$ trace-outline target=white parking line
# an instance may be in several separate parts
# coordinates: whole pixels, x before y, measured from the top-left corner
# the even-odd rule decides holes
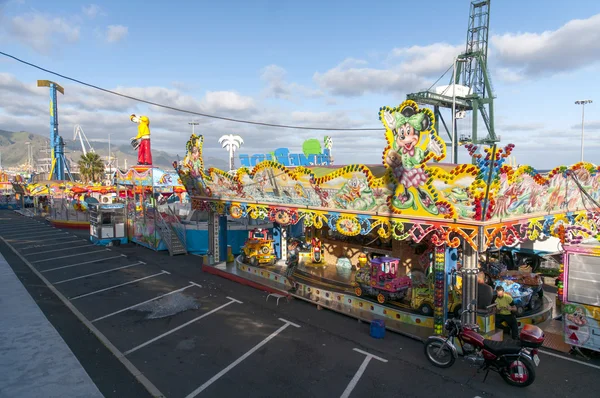
[[[27,266],[63,303],[103,344],[125,367],[149,392],[154,397],[165,397],[159,389],[132,363],[123,355],[121,351],[94,326],[58,289],[54,286],[22,255],[9,243],[2,237],[0,238],[13,252],[17,256],[24,262]]]
[[[159,273],[148,276],[131,281],[117,285],[102,289],[88,293],[68,298],[72,301],[85,297],[103,292],[134,283],[147,279],[165,274],[171,274],[167,271],[164,271],[164,270]]]
[[[558,354],[557,354],[543,350],[537,350],[541,353],[552,356],[572,362],[573,362],[586,366],[597,369],[600,369],[600,366],[592,364],[586,363],[582,361],[566,357],[562,355]]]
[[[43,273],[69,268],[81,265],[104,261],[107,260],[114,259],[122,257],[126,257],[126,255],[121,254],[121,255],[105,258],[83,262],[59,267],[49,269],[41,271],[39,272]]]
[[[76,246],[72,246],[65,248],[49,250],[37,252],[24,253],[28,256],[33,255],[43,254],[52,252],[69,250],[77,248],[87,247],[91,247],[92,245],[87,243],[82,245]]]
[[[31,234],[25,234],[7,237],[9,241],[13,242],[31,238],[35,239],[42,238],[49,238],[47,237],[58,235],[63,236],[69,232],[43,232],[45,233]]]
[[[46,234],[62,234],[69,233],[64,231],[47,229],[43,228],[43,229],[38,227],[38,228],[30,230],[24,231],[15,231],[11,234],[9,236],[5,236],[5,237],[10,239],[17,238],[25,236],[32,236]]]
[[[16,242],[12,244],[14,245],[18,245],[27,244],[33,242],[45,242],[61,240],[68,239],[72,239],[77,236],[75,235],[71,235],[73,236],[68,236],[56,238],[43,239],[25,240],[19,240]]]
[[[41,226],[37,225],[31,225],[33,226],[29,226],[21,228],[9,228],[0,230],[0,234],[3,234],[9,232],[25,232],[39,230]]]
[[[52,284],[56,285],[68,282],[75,280],[81,279],[110,272],[135,266],[143,264],[146,264],[143,262],[136,262],[136,263],[107,270],[97,272],[77,277],[67,279],[55,282]]]
[[[366,369],[369,363],[373,358],[385,363],[387,363],[387,360],[371,354],[355,347],[353,350],[362,354],[366,356],[366,357],[350,382],[341,396],[341,398],[348,398]]]
[[[242,304],[242,302],[231,297],[227,297],[230,301],[208,312],[185,323],[152,339],[129,350],[123,353],[127,355],[136,351],[162,338],[183,328],[216,312],[234,303]]]
[[[54,243],[39,245],[32,245],[21,247],[20,246],[19,251],[44,247],[51,246],[55,246],[67,244],[72,244],[76,242],[81,241],[89,242],[89,240],[85,239],[70,238],[75,240],[58,243]]]
[[[228,372],[248,357],[259,349],[266,344],[289,326],[293,326],[300,329],[300,326],[296,324],[281,318],[279,320],[283,321],[284,325],[282,326],[258,344],[235,361],[225,368],[218,373],[206,382],[195,390],[186,396],[186,398],[191,398],[195,397]]]
[[[46,259],[41,260],[31,261],[32,264],[35,263],[51,261],[59,259],[72,257],[86,255],[93,253],[95,253],[105,251],[110,251],[110,249],[102,249],[100,250],[92,251],[84,253],[81,253],[63,256]]]
[[[196,284],[192,283],[192,284],[176,290],[170,292],[156,297],[137,304],[131,306],[100,317],[95,319],[91,321],[93,323],[99,321],[126,311],[134,308],[139,306],[153,301],[164,297],[175,293],[180,292],[194,286],[198,286]]]

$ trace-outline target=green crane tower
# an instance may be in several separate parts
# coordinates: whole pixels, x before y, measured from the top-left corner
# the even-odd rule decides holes
[[[439,122],[443,124],[444,128],[452,142],[467,141],[477,144],[492,144],[501,141],[495,132],[493,107],[494,95],[487,66],[490,10],[491,0],[471,1],[466,48],[465,52],[459,55],[454,66],[455,72],[450,80],[450,89],[446,89],[441,93],[430,91],[425,91],[408,94],[407,99],[413,100],[418,103],[433,106],[436,119],[435,129],[440,133]],[[471,137],[458,137],[456,126],[456,115],[450,119],[455,123],[454,127],[449,130],[440,110],[442,108],[454,109],[457,114],[472,110],[472,132]],[[482,138],[478,133],[478,119],[480,115],[487,132]],[[453,148],[452,159],[456,163],[458,143]],[[456,86],[465,89],[456,94]]]

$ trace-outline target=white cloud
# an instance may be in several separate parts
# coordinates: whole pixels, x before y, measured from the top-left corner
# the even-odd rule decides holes
[[[120,25],[109,25],[106,30],[105,36],[105,40],[109,43],[115,43],[120,41],[125,38],[128,34],[128,27]]]
[[[291,83],[286,81],[286,77],[287,73],[285,69],[277,65],[269,65],[261,70],[261,78],[267,85],[265,91],[265,95],[268,97],[284,99],[296,102],[300,97],[313,98],[321,97],[325,94],[319,90],[315,90],[310,88],[293,82]]]
[[[500,35],[495,35],[490,39],[494,50],[494,56],[498,63],[518,70],[512,72],[514,77],[519,76],[538,77],[542,75],[552,74],[575,70],[596,62],[600,61],[600,13],[589,18],[572,20],[556,30],[539,33],[508,33]]]
[[[316,83],[324,90],[328,91],[334,95],[350,97],[363,95],[367,93],[391,93],[406,92],[421,88],[427,84],[427,79],[414,73],[407,73],[397,70],[370,68],[347,67],[343,61],[341,64],[323,73],[316,72],[313,77]]]
[[[229,91],[212,91],[207,93],[201,103],[206,110],[211,112],[226,111],[224,112],[233,111],[238,112],[251,110],[255,108],[255,101],[251,97],[243,96],[238,93]]]
[[[54,17],[35,12],[16,16],[9,19],[5,28],[9,36],[21,43],[32,48],[40,53],[47,54],[51,52],[56,46],[58,42],[63,43],[68,42],[72,43],[78,41],[80,33],[80,28],[77,24],[73,23],[62,17]]]
[[[323,73],[315,72],[314,79],[321,88],[330,92],[335,95],[348,96],[359,96],[369,93],[400,93],[405,94],[413,91],[427,88],[432,81],[442,75],[452,64],[452,60],[463,50],[465,46],[456,46],[444,43],[438,43],[426,46],[416,46],[393,49],[388,56],[386,63],[392,65],[386,68],[379,68],[367,67],[367,61],[353,58],[347,58],[335,67]]]
[[[89,18],[92,19],[96,17],[101,14],[101,9],[98,5],[94,4],[90,4],[82,7],[82,11],[84,15],[85,15]]]

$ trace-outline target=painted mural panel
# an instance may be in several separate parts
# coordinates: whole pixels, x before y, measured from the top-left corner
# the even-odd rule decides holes
[[[579,164],[569,167],[560,166],[543,176],[530,166],[513,167],[504,163],[515,147],[511,145],[479,148],[472,144],[464,147],[474,159],[473,164],[452,165],[437,163],[446,157],[446,145],[435,130],[435,115],[428,109],[419,107],[415,102],[408,100],[395,108],[385,107],[379,109],[379,117],[385,129],[386,146],[382,155],[384,170],[375,172],[365,165],[359,164],[344,166],[324,174],[315,167],[287,167],[273,160],[263,161],[251,169],[245,167],[228,172],[212,168],[205,170],[202,155],[203,136],[192,135],[186,146],[187,154],[182,162],[174,164],[185,187],[192,196],[206,200],[247,203],[254,202],[304,207],[309,206],[335,212],[359,212],[402,215],[402,217],[471,221],[495,221],[593,209],[600,198],[600,168],[590,164]]]

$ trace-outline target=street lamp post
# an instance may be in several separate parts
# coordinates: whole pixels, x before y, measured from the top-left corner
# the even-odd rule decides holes
[[[108,155],[109,171],[109,175],[112,176],[112,169],[111,152],[111,137],[114,133],[115,134],[117,133],[115,132],[108,134]]]
[[[193,122],[188,122],[188,124],[192,126],[192,134],[195,134],[195,126],[200,124],[198,122],[192,121]]]
[[[584,113],[585,105],[593,102],[594,101],[588,99],[586,100],[579,100],[575,101],[576,106],[577,105],[582,105],[582,117],[581,136],[581,162],[585,161],[584,160]]]

